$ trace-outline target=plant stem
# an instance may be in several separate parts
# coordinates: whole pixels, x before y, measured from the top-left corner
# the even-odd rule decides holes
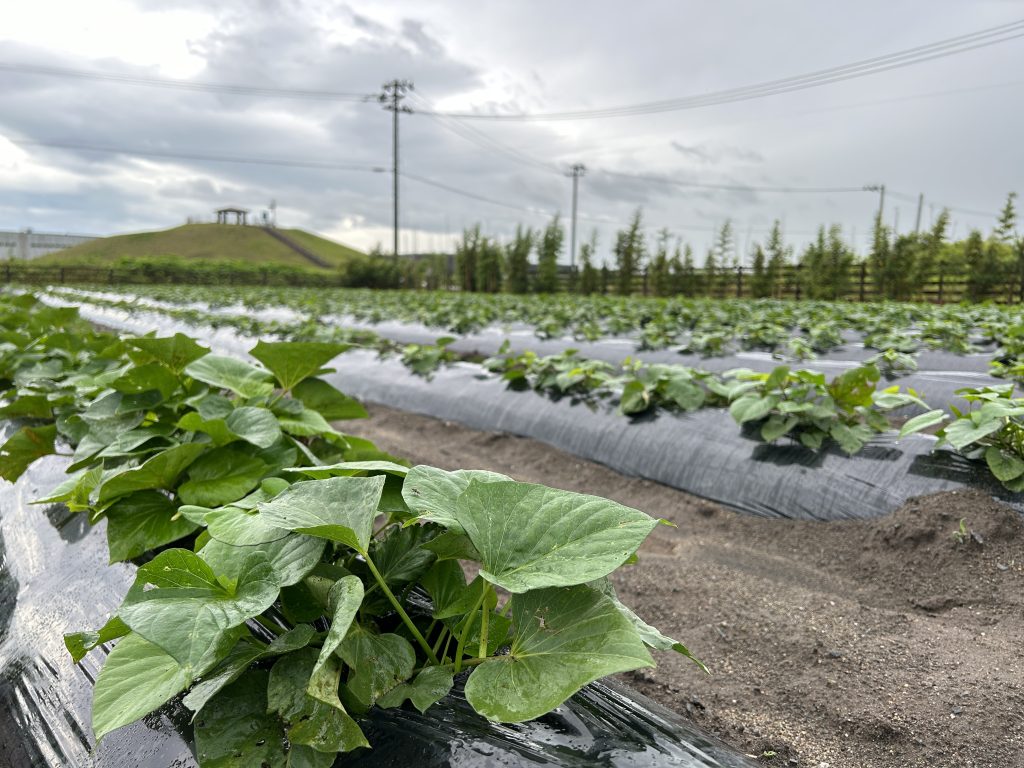
[[[277,636],[281,636],[286,630],[275,624],[267,618],[261,615],[259,615],[254,618],[259,624]]]
[[[455,666],[455,672],[458,673],[461,669],[465,643],[468,638],[469,632],[472,626],[475,622],[477,609],[480,608],[483,598],[483,593],[480,598],[468,614],[457,644],[454,662]]]
[[[490,610],[488,607],[486,598],[489,587],[487,582],[482,580],[483,592],[481,599],[482,603],[481,608],[481,622],[480,639],[478,656],[480,659],[487,657],[488,622]]]
[[[419,630],[401,605],[388,586],[367,552],[362,554],[375,579],[404,623],[432,663],[438,664],[438,658]]]

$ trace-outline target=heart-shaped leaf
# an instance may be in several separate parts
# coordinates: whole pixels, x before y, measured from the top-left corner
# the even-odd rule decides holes
[[[425,465],[418,465],[409,470],[403,488],[403,498],[410,509],[422,519],[434,522],[461,533],[463,529],[454,515],[455,502],[473,480],[484,483],[512,480],[508,476],[484,470],[464,470],[448,471]]]

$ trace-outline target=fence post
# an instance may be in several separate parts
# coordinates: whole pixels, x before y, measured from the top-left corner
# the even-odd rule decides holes
[[[859,274],[859,300],[862,304],[865,300],[866,269],[866,262],[862,262],[860,265]]]
[[[802,264],[798,263],[795,267],[793,272],[795,283],[795,300],[801,300],[801,293],[802,287],[801,274]]]

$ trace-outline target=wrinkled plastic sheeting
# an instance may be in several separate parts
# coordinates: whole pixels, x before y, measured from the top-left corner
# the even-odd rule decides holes
[[[398,360],[379,360],[371,352],[349,352],[336,361],[339,371],[327,377],[334,385],[362,400],[460,423],[475,429],[506,432],[536,439],[584,459],[596,461],[622,473],[646,478],[719,502],[731,508],[762,516],[827,520],[875,517],[892,511],[914,496],[976,486],[1020,506],[1023,496],[1007,492],[977,465],[945,449],[933,452],[935,438],[914,434],[896,442],[892,434],[876,436],[860,453],[849,457],[833,447],[816,453],[787,438],[767,445],[748,429],[739,428],[725,409],[704,409],[684,415],[665,412],[628,419],[603,403],[589,403],[566,397],[557,400],[530,392],[510,391],[500,379],[481,375],[479,366],[459,364],[439,370],[430,381],[411,374]]]
[[[852,341],[808,361],[784,361],[773,358],[769,352],[755,350],[731,352],[727,355],[708,357],[680,353],[674,349],[638,350],[636,338],[625,336],[607,338],[591,342],[564,337],[548,339],[537,338],[532,329],[520,326],[507,329],[490,328],[459,337],[448,348],[462,355],[493,356],[508,341],[508,353],[519,353],[529,350],[541,355],[557,354],[567,349],[577,349],[581,357],[601,360],[617,365],[628,357],[645,362],[684,365],[719,373],[736,368],[746,368],[767,373],[780,365],[817,370],[831,377],[860,365],[877,351],[864,348],[862,343]],[[939,350],[925,350],[918,352],[916,372],[893,377],[885,383],[915,390],[931,407],[948,408],[951,404],[964,410],[968,403],[955,393],[958,389],[1007,383],[988,374],[991,353],[956,354]],[[159,328],[163,334],[178,330],[195,333],[198,329],[166,316],[141,310],[131,313],[117,309],[79,304],[51,296],[44,296],[45,301],[77,306],[87,319],[141,332]],[[431,344],[446,333],[420,324],[389,321],[371,324],[344,317],[327,318],[342,327],[372,330],[381,336],[402,343]],[[232,328],[199,328],[211,343],[231,346],[235,337]],[[280,312],[247,310],[249,314],[277,320]]]
[[[93,686],[110,646],[100,646],[76,666],[63,646],[63,633],[99,627],[115,611],[135,576],[133,564],[107,564],[104,524],[89,526],[84,515],[70,513],[63,504],[35,506],[30,502],[49,493],[63,479],[67,459],[49,456],[35,463],[15,484],[0,482],[0,765],[15,768],[196,768],[189,713],[176,701],[138,722],[107,735],[95,751],[90,723]],[[644,696],[613,684],[590,684],[555,711],[533,722],[511,725],[491,724],[471,710],[458,689],[425,714],[405,709],[374,710],[363,724],[374,750],[339,756],[335,766],[450,768],[509,766],[607,767],[753,768],[753,763]],[[0,440],[11,431],[11,424],[0,424]]]
[[[874,517],[892,512],[913,496],[963,488],[980,488],[1024,510],[1024,496],[1007,492],[985,469],[947,450],[934,451],[935,439],[926,435],[911,435],[896,442],[892,434],[876,436],[858,455],[847,456],[834,447],[814,453],[785,438],[769,445],[748,431],[739,428],[725,409],[703,409],[689,415],[661,412],[628,420],[605,404],[508,390],[504,381],[471,364],[458,364],[438,370],[430,380],[410,373],[396,358],[381,360],[374,352],[353,350],[334,361],[339,371],[327,377],[343,391],[362,400],[459,423],[479,430],[502,431],[538,440],[585,459],[596,461],[620,472],[659,482],[744,512],[773,517],[828,520]],[[253,342],[231,329],[200,329],[161,316],[82,307],[85,318],[130,332],[189,333],[199,335],[217,351],[244,355]]]
[[[458,684],[451,694],[423,715],[412,709],[378,711],[363,727],[374,750],[362,752],[342,764],[356,768],[493,768],[497,766],[557,766],[568,768],[660,768],[669,766],[683,768],[753,768],[757,764],[704,734],[672,712],[640,694],[609,681],[589,685],[562,706],[535,721],[507,725],[488,723],[473,712]]]
[[[92,688],[108,648],[97,649],[76,666],[62,643],[63,633],[98,628],[116,610],[134,577],[134,566],[107,564],[104,525],[89,526],[84,515],[70,513],[63,504],[32,506],[31,502],[48,494],[64,477],[65,458],[47,457],[35,463],[15,484],[0,480],[0,726],[0,765],[22,768],[48,768],[95,765],[104,768],[184,768],[196,765],[188,746],[187,724],[189,717],[181,708],[170,708],[107,736],[94,755],[91,722]]]

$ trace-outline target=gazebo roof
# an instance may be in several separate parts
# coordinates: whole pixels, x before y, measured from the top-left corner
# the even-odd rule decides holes
[[[249,212],[249,209],[240,208],[234,207],[227,207],[221,208],[215,210],[216,213],[230,213],[245,214]]]

